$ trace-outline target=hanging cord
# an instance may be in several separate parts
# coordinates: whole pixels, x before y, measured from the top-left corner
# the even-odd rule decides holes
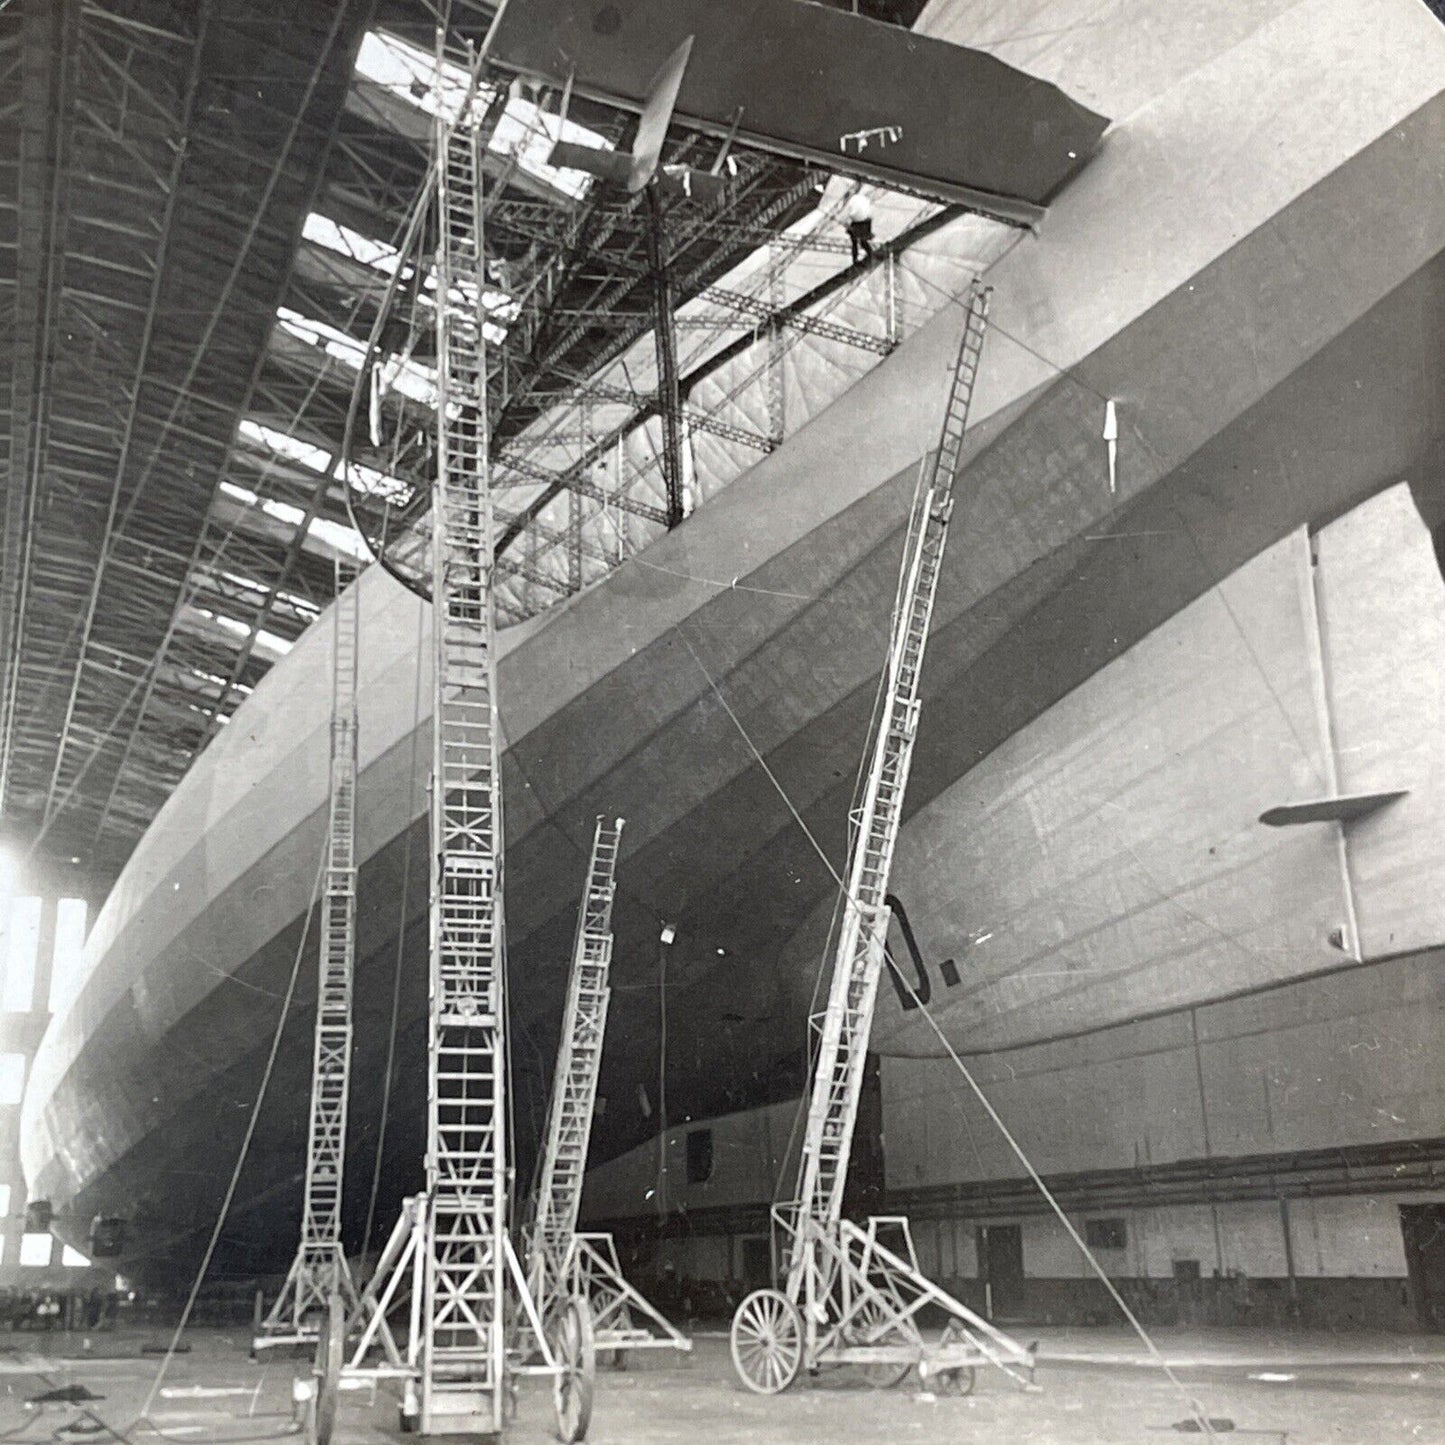
[[[426,603],[418,605],[416,656],[411,744],[409,756],[409,787],[392,990],[382,1100],[366,1220],[362,1243],[363,1254],[370,1250],[381,1178],[384,1148],[388,1129],[399,1018],[400,999],[405,953],[407,910],[413,854],[414,824],[417,802],[416,784],[422,699],[422,658]]]
[[[666,996],[666,970],[668,945],[658,941],[659,1055],[658,1089],[659,1135],[656,1187],[657,1208],[660,1220],[666,1218],[665,1190],[667,1169],[667,1135],[668,1125],[666,1089],[668,1026]]]
[[[1149,1352],[1186,1405],[1202,1433],[1211,1440],[1217,1437],[1208,1416],[1168,1363],[1063,1210],[1018,1143],[944,1035],[927,1006],[915,993],[919,1007],[951,1058],[1050,1207]],[[685,634],[674,626],[716,697],[738,730],[741,737],[794,818],[840,890],[846,895],[845,884],[738,718]]]
[[[249,1151],[272,1076],[295,992],[327,863],[327,849],[323,847],[315,876],[309,905],[265,1066],[235,1165],[203,1257],[182,1312],[135,1424],[145,1423],[156,1430],[149,1414],[186,1328],[230,1210]]]

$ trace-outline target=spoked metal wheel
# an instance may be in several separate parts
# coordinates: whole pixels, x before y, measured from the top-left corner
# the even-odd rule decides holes
[[[890,1321],[890,1312],[881,1300],[869,1299],[861,1305],[847,1331],[849,1343],[864,1345],[892,1345],[905,1348],[914,1342],[908,1332]],[[889,1389],[901,1383],[915,1367],[911,1359],[898,1363],[857,1365],[853,1367],[864,1381],[874,1389]]]
[[[560,1370],[554,1381],[554,1403],[558,1438],[567,1445],[585,1438],[592,1414],[596,1360],[592,1316],[587,1301],[573,1297],[558,1305],[550,1331],[550,1346]]]
[[[335,1425],[339,1395],[340,1374],[345,1351],[346,1318],[343,1303],[338,1293],[333,1293],[329,1299],[327,1315],[322,1324],[317,1344],[314,1368],[315,1384],[314,1435],[315,1445],[330,1445]]]
[[[731,1354],[737,1373],[747,1388],[761,1394],[776,1394],[786,1389],[796,1377],[802,1364],[804,1342],[802,1321],[796,1307],[786,1295],[774,1289],[760,1289],[747,1296],[737,1308],[730,1331]]]

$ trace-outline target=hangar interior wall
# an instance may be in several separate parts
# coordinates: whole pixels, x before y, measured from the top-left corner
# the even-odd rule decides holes
[[[1069,928],[1033,930],[1018,967],[1060,972],[1072,990],[1123,989],[1137,1021],[974,1057],[970,1065],[988,1098],[1146,1318],[1200,1321],[1295,1319],[1401,1327],[1445,1322],[1445,1302],[1424,1299],[1402,1211],[1445,1201],[1436,1184],[1445,1154],[1445,956],[1441,893],[1439,717],[1445,595],[1428,534],[1405,486],[1393,486],[1312,537],[1294,533],[1216,590],[1247,659],[1220,640],[1216,602],[1203,598],[1020,733],[1036,781],[1018,784],[1035,825],[1060,813],[1029,790],[1071,793],[1076,773],[1113,778],[1113,795],[1151,818],[1113,817],[1113,834],[1136,832],[1163,883],[1149,930],[1132,910],[1115,949],[1086,948]],[[949,1059],[889,1057],[880,1063],[886,1202],[913,1217],[923,1267],[996,1315],[1070,1319],[1112,1318],[1115,1307]],[[796,1103],[761,1110],[682,1125],[590,1174],[586,1212],[621,1228],[642,1267],[693,1287],[756,1284],[768,1261],[768,1204],[793,1182]],[[1272,830],[1257,820],[1264,807],[1311,797],[1405,788],[1407,796],[1364,820]],[[1083,887],[1047,841],[1010,853],[1012,887],[1069,918]],[[987,866],[957,852],[951,832],[923,842],[934,874],[927,897],[987,897]],[[988,785],[985,765],[908,824],[900,856],[947,811],[959,836],[975,835],[966,789]],[[1208,692],[1241,692],[1244,670],[1270,692],[1239,737],[1211,722]],[[933,996],[934,1014],[965,1052],[990,991],[965,988]],[[1204,744],[1185,748],[1160,727],[1128,725],[1157,695],[1187,704]],[[1184,937],[1190,996],[1235,995],[1182,1009],[1149,969]],[[1288,735],[1278,748],[1255,745],[1266,714]],[[1212,893],[1196,884],[1221,869],[1219,852],[1235,855]],[[1072,715],[1081,706],[1105,720],[1089,734]],[[922,904],[924,954],[935,952]],[[966,951],[954,972],[971,983]]]

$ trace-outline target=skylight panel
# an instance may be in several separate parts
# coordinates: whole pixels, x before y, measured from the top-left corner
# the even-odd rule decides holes
[[[238,427],[239,434],[259,446],[318,473],[328,473],[331,469],[332,455],[322,448],[244,417]]]
[[[345,471],[345,480],[358,491],[368,496],[374,496],[395,504],[403,504],[411,499],[416,487],[406,481],[374,468],[353,462]]]
[[[439,71],[435,56],[392,35],[371,30],[363,38],[357,57],[356,71],[402,100],[431,115],[437,115],[439,105],[445,105],[454,114],[466,96],[468,77],[464,68],[443,60]]]
[[[434,56],[385,32],[373,31],[364,36],[357,60],[356,71],[419,110],[435,116],[440,104],[453,114],[465,99],[469,76],[462,67],[443,61],[439,72]],[[545,159],[558,139],[598,149],[606,149],[605,139],[581,124],[546,114],[533,102],[515,94],[509,98],[488,146],[495,154],[514,155],[520,168],[574,199],[585,193],[594,179],[584,172],[550,166]],[[482,82],[477,90],[488,101],[496,95],[496,89]]]
[[[363,562],[370,561],[370,554],[363,539],[351,527],[323,518],[312,518],[307,530],[307,536],[332,552]],[[220,491],[231,499],[247,506],[259,508],[264,514],[294,528],[299,528],[306,515],[302,508],[272,499],[262,499],[257,494],[228,481],[221,481]]]
[[[400,264],[400,254],[395,247],[369,237],[316,212],[307,214],[302,233],[306,239],[329,250],[389,275],[395,274]],[[410,276],[411,269],[408,265],[404,271],[403,280]]]
[[[277,309],[277,321],[287,332],[308,345],[319,348],[357,371],[361,369],[365,355],[365,347],[339,328],[304,316],[283,305]],[[380,363],[384,389],[397,391],[427,406],[434,406],[436,399],[435,370],[419,363],[394,354]],[[501,297],[504,302],[511,298]]]
[[[204,607],[195,607],[196,614],[213,622],[223,630],[241,640],[251,637],[252,629],[250,625],[237,619]],[[291,649],[292,642],[265,629],[257,629],[255,635],[255,647],[269,653],[278,659],[285,656]]]

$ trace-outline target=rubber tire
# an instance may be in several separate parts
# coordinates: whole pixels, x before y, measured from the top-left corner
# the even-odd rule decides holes
[[[795,1381],[803,1362],[804,1336],[801,1316],[789,1297],[776,1289],[758,1289],[745,1297],[735,1312],[730,1330],[730,1349],[734,1367],[744,1386],[755,1393],[768,1395],[780,1393]]]
[[[960,1396],[967,1396],[975,1389],[977,1368],[969,1366],[960,1366],[940,1371],[935,1375],[930,1376],[930,1380],[937,1380],[941,1389]]]

